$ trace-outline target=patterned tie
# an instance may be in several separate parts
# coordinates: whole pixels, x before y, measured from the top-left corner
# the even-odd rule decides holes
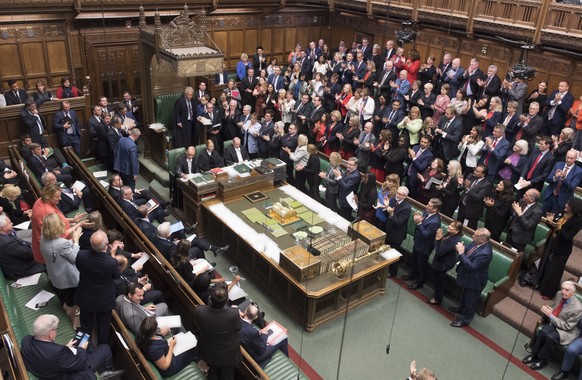
[[[567,300],[568,299],[562,299],[560,302],[553,311],[552,314],[553,316],[558,317],[562,310],[564,305]]]
[[[563,183],[562,176],[560,176],[560,177],[557,184],[555,190],[554,188],[553,194],[554,196],[558,196]],[[569,171],[569,167],[568,166],[565,166],[564,170],[563,168],[563,176],[564,180],[566,178]]]

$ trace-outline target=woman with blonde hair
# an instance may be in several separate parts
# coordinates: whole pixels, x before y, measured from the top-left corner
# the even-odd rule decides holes
[[[64,238],[66,231],[65,224],[61,218],[55,213],[51,213],[46,216],[43,221],[41,238],[40,243],[40,249],[45,262],[48,275],[51,282],[59,298],[64,305],[66,311],[73,323],[74,321],[76,312],[74,300],[74,296],[79,280],[79,272],[75,264],[76,257],[79,250],[79,239],[82,233],[80,225],[73,227],[70,235],[72,239]]]
[[[453,214],[459,203],[461,195],[461,191],[464,189],[462,185],[459,185],[459,178],[463,178],[462,168],[460,162],[456,160],[450,160],[447,166],[447,175],[442,184],[436,186],[436,188],[440,194],[440,198],[443,202],[439,211],[444,215],[452,218]]]
[[[98,210],[92,212],[87,215],[87,219],[83,227],[83,234],[79,242],[81,249],[91,249],[90,238],[93,233],[100,230],[106,232],[108,231],[103,222],[102,215]]]
[[[326,205],[334,212],[339,212],[338,201],[339,187],[337,181],[339,180],[335,177],[334,170],[339,170],[342,174],[341,165],[342,158],[338,152],[332,152],[329,156],[330,167],[327,173],[322,171],[319,174],[322,183],[326,189],[325,194]]]
[[[21,190],[18,186],[11,184],[6,184],[0,192],[0,206],[5,214],[6,213],[12,222],[16,225],[30,220],[32,212],[29,205],[21,198]]]
[[[394,197],[398,188],[400,185],[400,177],[395,174],[391,174],[386,177],[377,193],[377,201],[375,206],[376,212],[375,210],[374,220],[373,224],[378,228],[383,231],[386,229],[386,225],[388,214],[384,210],[390,199]]]
[[[242,53],[240,57],[240,61],[237,63],[236,67],[236,71],[239,82],[240,81],[244,78],[245,78],[247,73],[247,69],[252,67],[248,59],[248,55],[246,53]]]
[[[566,127],[561,130],[559,136],[552,135],[553,144],[552,151],[555,162],[564,162],[567,153],[573,146],[575,132],[572,128]]]
[[[330,113],[330,121],[326,128],[326,132],[324,136],[323,150],[324,154],[329,155],[333,152],[339,152],[340,146],[340,142],[337,136],[337,134],[342,132],[344,127],[342,121],[341,123],[342,117],[340,111],[335,110]]]
[[[309,154],[307,151],[308,137],[302,134],[298,136],[297,143],[298,144],[294,152],[291,152],[290,147],[285,147],[281,148],[289,155],[290,160],[294,162],[294,167],[297,168],[298,166],[302,168],[306,166],[309,158]],[[307,193],[307,190],[305,186],[305,173],[301,170],[296,169],[295,176],[295,187],[305,193]]]
[[[404,118],[396,127],[400,130],[406,130],[408,135],[408,142],[410,147],[417,145],[419,142],[419,133],[423,126],[423,121],[420,117],[420,111],[418,107],[414,106],[409,110],[409,115]]]
[[[347,160],[349,158],[355,155],[357,146],[354,141],[358,138],[360,133],[359,124],[359,116],[355,115],[355,116],[350,117],[349,121],[348,126],[345,126],[341,133],[337,133],[336,135],[340,142],[340,153],[343,159]]]

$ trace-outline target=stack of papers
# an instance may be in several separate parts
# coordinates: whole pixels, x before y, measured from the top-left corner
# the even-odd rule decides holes
[[[177,356],[197,346],[197,340],[193,333],[189,331],[186,333],[181,332],[173,336],[176,340],[176,345],[174,346],[173,355]]]
[[[93,172],[94,177],[98,179],[105,178],[107,178],[107,170],[103,170],[105,171],[101,171]]]

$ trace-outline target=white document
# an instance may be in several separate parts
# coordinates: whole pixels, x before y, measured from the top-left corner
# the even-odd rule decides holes
[[[143,267],[143,264],[148,261],[150,257],[147,253],[143,252],[143,256],[141,257],[130,266],[135,270],[135,268],[140,266]]]
[[[18,284],[22,287],[28,286],[32,286],[38,284],[41,274],[42,273],[38,273],[33,275],[26,277],[18,279],[16,282]]]
[[[99,179],[100,178],[107,178],[107,170],[103,170],[105,171],[101,171],[95,172],[93,173],[94,177]]]
[[[99,182],[104,188],[108,188],[109,187],[109,183],[107,181],[101,180]]]
[[[193,333],[189,331],[186,333],[181,332],[173,337],[176,339],[176,345],[174,346],[173,355],[177,356],[197,346],[197,340]]]
[[[187,240],[191,242],[192,242],[197,235],[197,233],[196,235],[195,233],[187,237]]]
[[[238,285],[240,284],[236,284],[236,285],[232,287],[228,294],[229,300],[234,301],[238,299],[245,298],[249,295]],[[231,282],[226,282],[229,283]]]
[[[196,260],[191,260],[190,263],[192,264],[193,268],[193,273],[198,273],[210,271],[214,269],[207,260],[203,259],[198,259]]]
[[[47,302],[53,297],[56,295],[43,289],[25,305],[27,307],[33,310],[38,310],[40,309],[35,306],[40,303]]]
[[[115,333],[116,333],[118,338],[126,350],[128,351],[130,350],[128,346],[127,345],[127,344],[120,333],[116,331]]]
[[[170,316],[162,316],[156,317],[156,321],[157,321],[159,327],[175,328],[179,328],[182,326],[181,319],[180,315],[172,315]]]
[[[444,181],[434,178],[436,177],[431,177],[425,186],[426,191],[427,190],[431,190],[430,189],[432,185],[433,184],[437,185],[441,185],[443,182]]]
[[[184,225],[183,225],[182,221],[179,221],[171,225],[170,233],[172,234],[176,232],[180,231],[184,229]]]
[[[199,116],[198,121],[201,123],[206,126],[212,125],[212,123],[210,119],[202,117],[200,117]]]
[[[346,200],[350,206],[353,210],[357,211],[357,203],[355,200],[355,195],[353,191],[346,196]]]
[[[15,229],[24,230],[25,230],[29,228],[31,222],[30,221],[26,221],[12,227]]]
[[[70,187],[73,189],[75,189],[81,191],[87,186],[82,182],[78,180]]]
[[[518,183],[517,183],[514,185],[515,189],[519,190],[523,188],[523,187],[519,181]]]

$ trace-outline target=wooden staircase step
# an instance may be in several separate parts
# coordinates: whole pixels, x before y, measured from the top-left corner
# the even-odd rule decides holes
[[[532,336],[537,322],[540,318],[540,314],[537,313],[521,304],[515,300],[509,297],[506,297],[494,306],[492,313],[522,333],[530,337]]]

